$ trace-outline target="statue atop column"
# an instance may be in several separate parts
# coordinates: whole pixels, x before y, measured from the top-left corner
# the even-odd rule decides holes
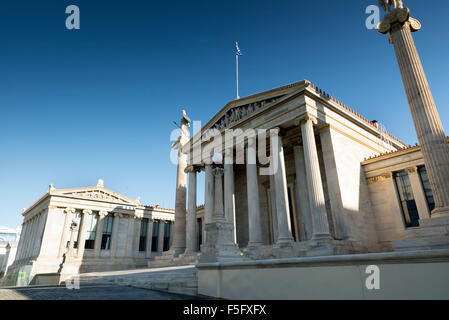
[[[378,26],[378,31],[383,34],[389,34],[389,40],[394,46],[399,66],[418,138],[421,148],[435,202],[435,208],[431,214],[432,218],[438,217],[449,216],[449,147],[435,103],[417,50],[411,33],[420,30],[421,26],[419,21],[410,17],[410,8],[404,8],[401,0],[380,0],[379,4],[386,12],[385,16]]]

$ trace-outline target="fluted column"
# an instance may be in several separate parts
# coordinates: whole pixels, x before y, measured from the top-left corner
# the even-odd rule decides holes
[[[212,172],[213,168],[210,160],[209,162],[205,163],[205,192],[204,199],[205,203],[204,208],[204,226],[212,222],[212,218],[214,209],[214,177]],[[203,228],[203,245],[206,240],[206,234],[205,236],[206,228]]]
[[[86,221],[88,217],[88,215],[92,215],[93,214],[92,210],[88,209],[86,209],[82,211],[82,214],[80,230],[78,248],[77,256],[78,258],[82,258],[84,254],[85,249],[86,231],[87,225]]]
[[[188,196],[187,231],[186,238],[186,249],[185,253],[189,254],[197,252],[198,245],[197,232],[197,223],[196,219],[197,211],[197,172],[200,170],[196,167],[192,166],[187,168],[187,170],[189,175]]]
[[[310,240],[312,236],[312,219],[310,209],[306,173],[304,155],[304,149],[302,145],[294,146],[294,155],[296,175],[296,185],[295,189],[296,193],[296,206],[299,213],[300,228],[301,238],[302,241]]]
[[[149,219],[148,224],[147,234],[146,249],[146,258],[151,258],[152,248],[152,244],[153,226],[154,224],[152,219]]]
[[[183,112],[183,116],[180,123],[181,134],[177,141],[173,144],[173,148],[178,150],[177,179],[176,185],[175,216],[173,242],[170,248],[174,256],[184,253],[186,248],[186,203],[187,181],[187,176],[185,172],[187,165],[188,158],[186,153],[184,153],[183,148],[188,142],[190,135],[188,127],[189,127],[190,120],[186,115],[184,110]]]
[[[131,257],[133,257],[138,258],[139,256],[140,251],[139,250],[140,240],[140,236],[141,228],[143,217],[141,216],[134,216],[134,235],[133,252],[131,253]]]
[[[316,121],[317,120],[307,114],[300,122],[304,148],[304,154],[309,194],[310,207],[312,212],[312,223],[313,229],[312,240],[327,240],[331,239],[326,211],[324,193],[322,183],[318,156],[313,126]]]
[[[163,251],[164,238],[165,230],[165,221],[161,220],[159,223],[159,227],[158,242],[157,252],[160,253],[164,252]]]
[[[63,231],[61,237],[60,245],[58,255],[60,259],[66,251],[67,247],[67,239],[69,238],[70,234],[69,230],[70,230],[71,215],[75,212],[75,208],[65,208],[63,212],[65,216],[64,220]]]
[[[274,175],[270,175],[269,177],[270,189],[270,195],[269,193],[270,201],[270,214],[272,225],[272,233],[273,241],[274,245],[277,241],[278,237],[277,212],[276,207],[276,191]]]
[[[235,194],[234,181],[233,158],[233,150],[234,149],[230,148],[225,150],[224,173],[224,205],[225,217],[228,222],[232,224],[233,228],[233,233],[234,243],[237,243],[236,231],[235,208]]]
[[[248,246],[257,246],[263,244],[262,239],[260,211],[258,178],[256,152],[256,139],[257,138],[253,137],[248,138],[247,157],[247,184],[248,206],[249,241]]]
[[[214,208],[213,221],[223,221],[225,220],[224,209],[223,186],[223,176],[224,172],[223,168],[217,167],[213,169],[213,174],[215,178],[215,183],[214,187],[215,191],[214,200]]]
[[[417,135],[421,148],[435,202],[435,209],[431,212],[431,217],[445,216],[449,215],[449,147],[437,109],[418,53],[412,37],[411,32],[420,30],[421,24],[417,20],[410,17],[410,12],[408,8],[397,7],[387,14],[379,26],[379,33],[389,33],[390,39],[393,44],[411,111]]]
[[[95,258],[99,258],[100,257],[101,247],[102,237],[104,224],[104,220],[108,213],[107,211],[100,211],[99,213],[97,225],[96,230],[95,240],[94,247],[94,254]]]
[[[67,257],[73,257],[74,255],[74,245],[76,232],[78,231],[79,226],[74,222],[72,222],[70,228],[70,240],[68,249],[67,253]]]
[[[275,190],[278,234],[278,238],[276,244],[280,246],[292,245],[294,241],[292,235],[292,230],[293,226],[291,226],[290,221],[289,203],[288,196],[286,176],[285,163],[282,141],[279,128],[276,130],[270,130],[270,137],[273,157],[277,157],[278,166],[274,173]]]
[[[120,218],[122,218],[124,216],[120,213],[114,213],[113,223],[111,240],[110,253],[110,259],[115,258],[117,247],[117,242],[119,230]]]

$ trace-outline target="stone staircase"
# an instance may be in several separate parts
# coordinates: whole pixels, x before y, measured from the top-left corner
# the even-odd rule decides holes
[[[150,268],[134,270],[126,270],[110,272],[106,272],[84,273],[80,274],[80,285],[93,284],[110,284],[123,285],[146,289],[157,290],[187,295],[198,295],[198,289],[197,269],[192,265],[182,266],[160,268]]]
[[[170,252],[165,252],[161,255],[157,256],[153,259],[148,262],[148,267],[153,268],[157,268],[173,266],[177,266],[194,265],[199,261],[200,253],[186,254],[187,255],[182,254],[177,257],[173,257],[173,254]]]

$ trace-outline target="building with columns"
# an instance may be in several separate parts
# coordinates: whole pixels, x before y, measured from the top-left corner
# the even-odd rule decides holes
[[[431,248],[449,248],[448,221],[438,220],[435,233],[425,228],[436,221],[431,218],[434,202],[420,146],[410,147],[381,128],[376,120],[368,120],[308,81],[299,82],[229,102],[193,138],[188,134],[189,120],[184,114],[184,126],[179,140],[185,143],[179,149],[177,197],[174,236],[179,242],[173,242],[172,250],[154,260],[167,264],[192,263],[238,261],[387,252]],[[198,230],[196,202],[198,192],[204,192],[205,204],[201,211],[204,223],[201,227],[204,241],[200,253],[193,250],[198,247]],[[205,190],[197,190],[197,173],[205,171]],[[268,160],[277,159],[277,170],[269,172],[270,161],[261,161],[261,147]],[[267,131],[265,139],[250,135],[249,130]],[[183,223],[176,228],[179,213]],[[150,261],[150,266],[159,264]]]
[[[172,234],[171,229],[174,218],[174,210],[141,205],[139,200],[133,200],[105,188],[101,179],[95,187],[68,189],[57,189],[52,185],[47,193],[22,213],[24,219],[22,227],[22,236],[18,244],[16,257],[3,280],[3,284],[15,285],[38,284],[48,281],[54,283],[81,272],[116,270],[146,266],[148,261],[153,257],[161,254],[169,248]]]

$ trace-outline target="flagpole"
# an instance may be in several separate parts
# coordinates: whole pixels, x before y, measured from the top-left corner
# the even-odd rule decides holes
[[[238,70],[238,54],[236,54],[236,81],[237,95],[237,99],[240,99],[239,94],[239,81],[238,77],[239,79]]]

